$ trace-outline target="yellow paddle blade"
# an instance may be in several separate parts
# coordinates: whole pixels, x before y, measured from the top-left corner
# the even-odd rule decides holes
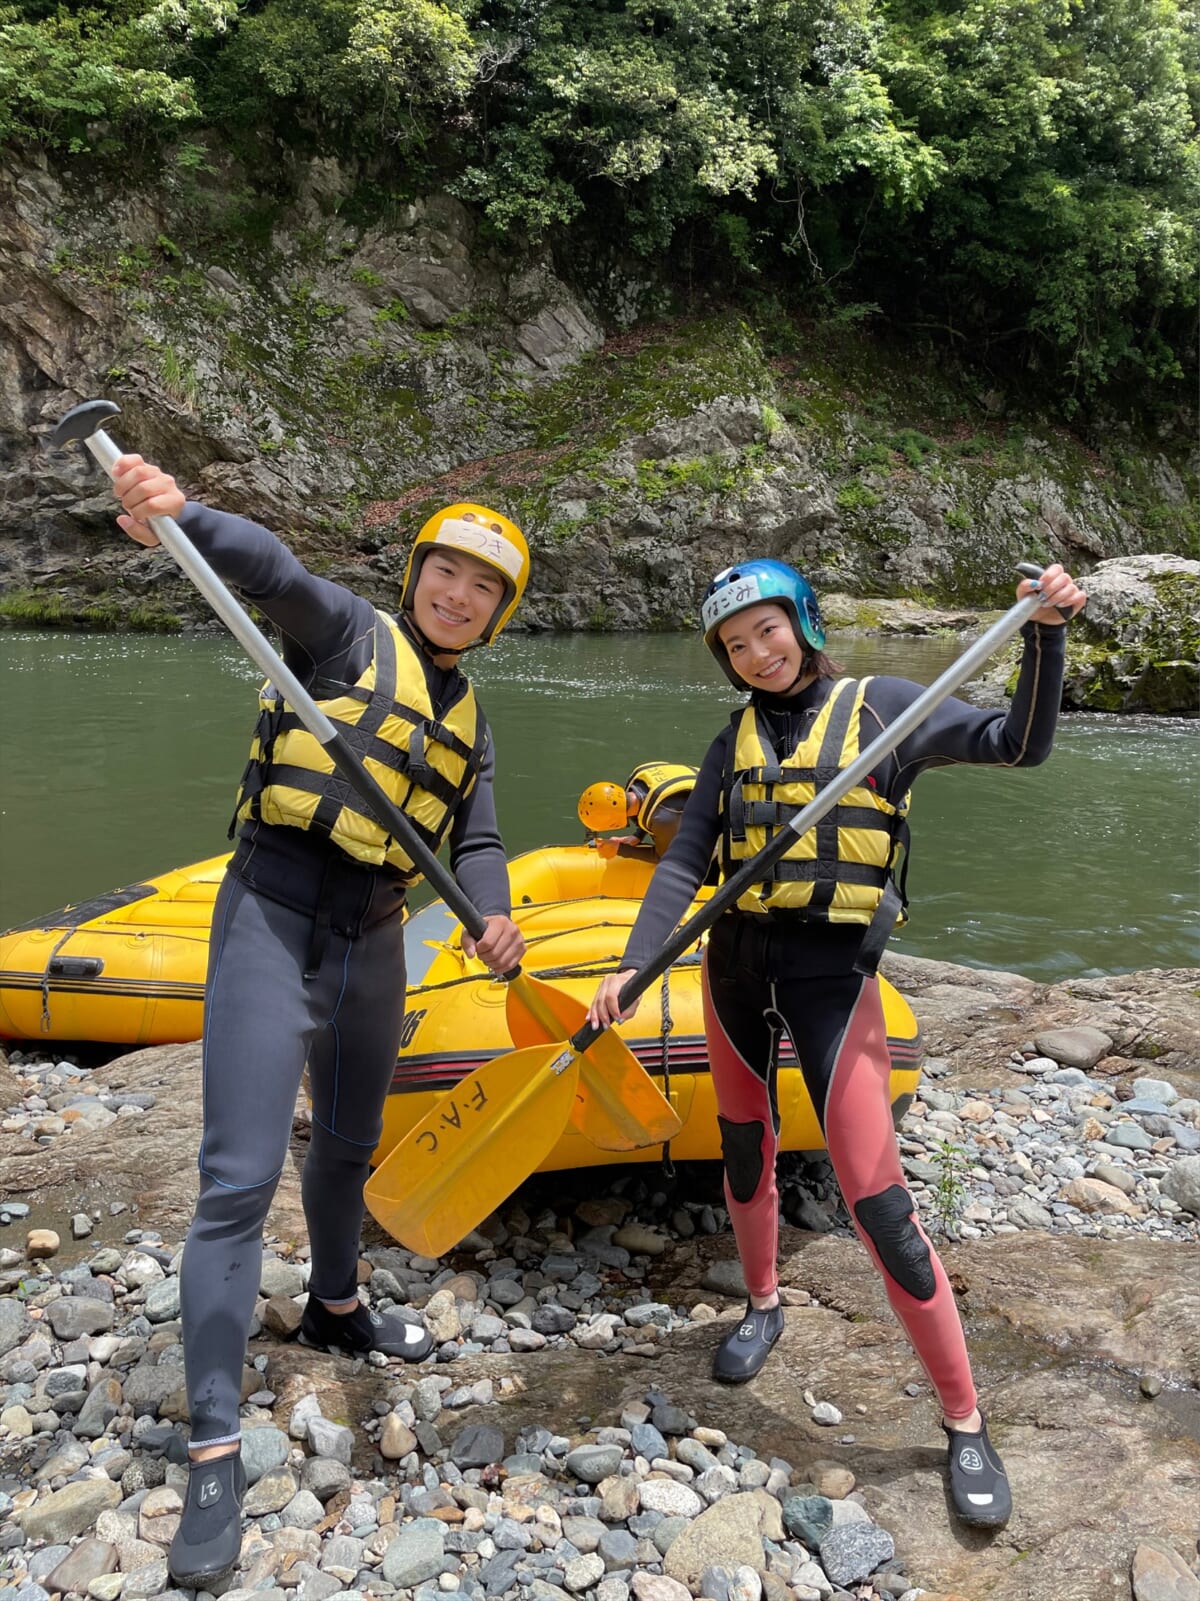
[[[668,1141],[678,1134],[683,1124],[672,1106],[655,1085],[624,1041],[609,1029],[582,1054],[579,1089],[570,1117],[577,1130],[599,1149],[614,1151],[631,1150]],[[515,1045],[524,1046],[568,1039],[586,1023],[587,1009],[581,1002],[554,986],[524,974],[509,984],[506,999],[506,1019]]]
[[[571,1115],[578,1130],[602,1150],[628,1150],[669,1141],[681,1131],[682,1120],[651,1079],[628,1046],[610,1028],[591,1045],[580,1058],[580,1094]]]
[[[380,1225],[410,1249],[435,1258],[448,1251],[508,1197],[534,1171],[563,1132],[576,1093],[579,1058],[570,1048],[556,1043],[508,1053],[484,1064],[447,1095],[397,1144],[371,1176],[363,1192],[368,1207]]]
[[[556,986],[523,972],[517,978],[509,982],[505,996],[506,1020],[513,1042],[518,1048],[567,1040],[583,1026],[587,1017],[587,1008],[583,1003]]]

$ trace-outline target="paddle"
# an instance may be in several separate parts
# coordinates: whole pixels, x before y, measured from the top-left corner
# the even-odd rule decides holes
[[[368,1182],[365,1193],[372,1214],[403,1243],[430,1256],[442,1255],[502,1202],[539,1164],[545,1148],[538,1134],[539,1098],[531,1083],[542,1082],[548,1099],[556,1095],[558,1078],[571,1072],[579,1054],[590,1049],[603,1031],[587,1023],[562,1046],[552,1044],[526,1048],[488,1062],[439,1102],[393,1149]],[[818,822],[1022,626],[1044,602],[1032,594],[1014,604],[845,769],[727,881],[669,939],[653,960],[633,974],[620,991],[620,1005],[626,1009],[783,855],[795,841]],[[1041,568],[1023,562],[1018,569],[1026,578],[1039,576]],[[521,1086],[520,1102],[504,1100],[513,1085]]]
[[[171,517],[154,517],[149,520],[158,538],[266,676],[275,684],[342,776],[366,802],[378,821],[401,845],[474,939],[485,933],[485,921],[454,879],[360,761],[334,723],[325,715]],[[553,1104],[546,1103],[538,1120],[537,1137],[543,1141],[533,1167],[552,1145],[568,1115],[597,1147],[621,1152],[670,1140],[680,1129],[679,1117],[624,1042],[612,1035],[599,1052],[579,1057],[585,1094],[575,1095],[579,1073],[560,1077]],[[70,409],[50,436],[55,447],[81,440],[110,476],[122,452],[100,425],[121,412],[113,402],[95,399]],[[559,1002],[577,1005],[517,967],[502,976],[509,986],[508,999],[558,1040],[579,1024],[574,1020],[565,1028],[558,1023]]]

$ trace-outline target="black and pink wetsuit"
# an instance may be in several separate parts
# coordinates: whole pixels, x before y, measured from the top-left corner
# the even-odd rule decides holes
[[[768,1297],[777,1285],[778,1205],[775,1170],[780,1128],[776,1091],[778,1044],[785,1029],[791,1039],[854,1227],[883,1277],[889,1301],[930,1377],[947,1417],[963,1418],[977,1400],[959,1316],[946,1273],[918,1219],[904,1180],[890,1109],[890,1062],[878,980],[855,970],[865,927],[822,923],[795,911],[753,916],[734,909],[719,919],[710,936],[703,967],[705,1028],[721,1128],[727,1201],[750,1294]],[[883,798],[897,804],[925,769],[962,763],[1001,767],[1035,767],[1049,756],[1060,703],[1065,629],[1027,623],[1018,686],[1007,714],[949,699],[873,771],[872,782]],[[727,726],[709,748],[675,840],[656,871],[626,950],[626,966],[640,966],[653,957],[679,922],[708,869],[720,832],[723,781],[733,729]],[[797,746],[835,681],[823,678],[793,698],[754,696],[781,760]],[[921,694],[921,686],[890,676],[870,680],[860,715],[861,749]]]

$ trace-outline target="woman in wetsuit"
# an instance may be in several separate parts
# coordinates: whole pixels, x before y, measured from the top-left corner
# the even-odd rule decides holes
[[[906,1189],[890,1109],[890,1063],[876,968],[888,935],[904,911],[896,874],[906,849],[908,793],[922,771],[958,763],[1010,768],[1037,766],[1050,754],[1061,694],[1066,614],[1081,610],[1086,596],[1057,564],[1017,589],[1045,600],[1023,629],[1024,650],[1015,694],[1007,714],[948,699],[715,924],[704,955],[703,982],[706,1036],[719,1113],[728,1205],[750,1295],[744,1318],[716,1350],[714,1377],[741,1383],[758,1373],[784,1326],[777,1278],[778,1206],[775,1172],[779,1125],[775,1083],[781,1032],[790,1036],[855,1229],[882,1276],[888,1297],[938,1395],[948,1438],[951,1499],[962,1522],[998,1527],[1012,1510],[1009,1485],[981,1414],[953,1292]],[[692,901],[716,846],[727,878],[921,694],[921,686],[899,678],[840,679],[826,655],[817,599],[802,576],[783,563],[761,559],[727,569],[711,582],[703,604],[705,642],[732,683],[751,697],[709,748],[675,840],[657,869],[627,944],[623,969],[602,981],[588,1017],[604,1027],[618,1020],[622,984],[660,949]]]
[[[262,1227],[288,1150],[296,1094],[307,1061],[312,1095],[312,1135],[301,1180],[311,1254],[309,1293],[299,1332],[304,1343],[360,1356],[375,1352],[417,1362],[430,1354],[434,1340],[415,1315],[371,1309],[359,1302],[357,1272],[364,1185],[394,1070],[406,1002],[402,907],[419,874],[401,847],[381,828],[278,694],[267,684],[236,809],[236,846],[214,906],[204,1018],[204,1118],[198,1199],[181,1267],[183,1342],[191,1424],[188,1494],[168,1558],[177,1584],[209,1590],[236,1563],[241,1539],[240,1388],[247,1334],[260,1284]],[[492,642],[521,599],[529,556],[519,528],[487,507],[461,504],[435,514],[416,535],[395,617],[337,584],[310,574],[274,535],[254,524],[186,501],[171,478],[138,456],[124,456],[114,466],[114,486],[127,514],[117,520],[133,540],[156,546],[150,517],[174,516],[210,565],[280,628],[284,658],[433,850],[448,840],[452,870],[485,918],[485,934],[462,945],[499,973],[518,964],[525,944],[510,916],[507,864],[495,817],[491,732],[458,661],[467,645]]]

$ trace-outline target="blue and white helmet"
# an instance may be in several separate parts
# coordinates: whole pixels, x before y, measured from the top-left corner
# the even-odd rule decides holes
[[[765,558],[752,560],[726,568],[711,581],[702,603],[702,623],[705,643],[730,681],[741,690],[747,686],[729,662],[728,655],[717,634],[718,627],[730,617],[753,606],[766,602],[781,605],[787,613],[798,641],[814,651],[822,651],[825,641],[825,631],[815,593],[805,578],[792,567],[780,561]]]

